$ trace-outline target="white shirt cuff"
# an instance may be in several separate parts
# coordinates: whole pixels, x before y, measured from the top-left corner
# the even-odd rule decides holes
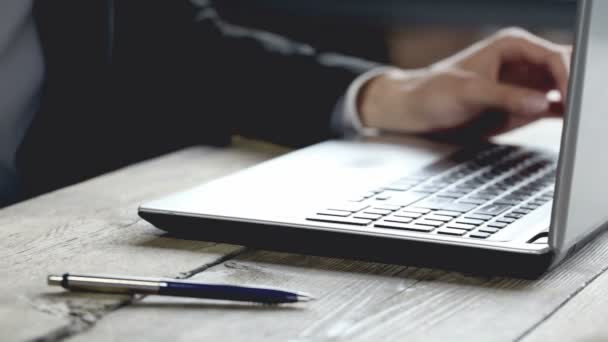
[[[375,128],[365,127],[361,121],[358,106],[358,98],[362,87],[370,80],[388,71],[395,69],[396,68],[387,66],[375,68],[359,76],[352,82],[347,90],[343,103],[342,116],[342,122],[343,132],[348,132],[363,136],[377,136],[381,134],[380,130]]]

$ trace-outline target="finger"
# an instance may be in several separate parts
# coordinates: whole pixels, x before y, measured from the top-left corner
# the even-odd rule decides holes
[[[521,62],[504,62],[499,71],[499,82],[522,86],[535,89],[549,92],[548,91],[556,90],[558,87],[555,80],[547,66],[544,65]],[[561,92],[557,89],[557,93],[561,96]]]
[[[548,116],[557,117],[562,117],[565,113],[565,101],[559,92],[555,91],[549,91],[547,94],[547,98],[550,103],[550,108]]]
[[[509,29],[503,31],[496,36],[493,46],[497,47],[502,61],[525,60],[535,64],[547,65],[561,93],[566,97],[567,93],[570,64],[571,49],[548,41],[534,35],[522,29]]]
[[[551,103],[548,98],[546,93],[528,88],[499,83],[479,78],[470,80],[466,86],[462,87],[464,101],[472,110],[481,111],[489,108],[500,109],[512,114],[527,117],[544,117],[551,108]]]
[[[567,95],[567,91],[570,65],[569,60],[569,55],[563,48],[530,34],[519,34],[521,35],[507,37],[498,42],[500,49],[501,58],[503,61],[524,60],[536,64],[546,65],[555,81],[558,88],[562,94]]]

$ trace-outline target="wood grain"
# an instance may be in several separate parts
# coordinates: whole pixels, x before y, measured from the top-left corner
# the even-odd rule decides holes
[[[0,280],[0,329],[3,341],[22,340],[43,337],[53,340],[85,330],[105,314],[129,302],[130,298],[119,296],[97,296],[70,294],[46,286],[46,274],[53,273],[74,272],[127,274],[149,276],[188,276],[191,270],[202,271],[206,265],[212,265],[228,255],[239,251],[242,247],[201,242],[173,239],[138,218],[136,208],[140,203],[178,190],[187,188],[263,161],[285,151],[263,145],[250,147],[237,143],[236,147],[229,149],[198,147],[181,151],[162,158],[146,162],[4,209],[0,211]]]
[[[595,279],[581,287],[581,291],[572,296],[567,302],[544,321],[527,334],[523,341],[527,342],[540,341],[604,341],[608,341],[608,326],[605,321],[608,316],[608,273],[604,272]]]
[[[277,341],[471,341],[511,341],[519,339],[525,332],[563,304],[589,280],[598,275],[608,263],[608,234],[603,236],[559,268],[537,281],[476,277],[443,271],[260,251],[251,251],[197,274],[194,279],[203,281],[275,286],[300,290],[319,296],[317,301],[292,307],[268,307],[195,300],[149,297],[140,302],[110,314],[89,331],[76,337],[75,341],[101,341],[125,339],[136,341],[160,340],[170,338],[174,341],[205,340],[239,341],[252,340]]]

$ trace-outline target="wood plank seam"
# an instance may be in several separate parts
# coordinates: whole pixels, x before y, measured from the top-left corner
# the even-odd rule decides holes
[[[84,309],[77,305],[69,301],[65,302],[69,309],[68,313],[70,317],[69,324],[48,333],[43,336],[35,337],[32,341],[41,342],[39,341],[49,342],[62,341],[92,329],[99,321],[109,314],[127,306],[134,304],[141,301],[147,297],[147,295],[134,295],[113,305],[108,306],[93,310]],[[199,274],[212,267],[222,264],[227,261],[242,255],[248,251],[247,247],[243,247],[233,252],[222,256],[195,269],[179,273],[175,278],[180,279],[187,279]],[[34,309],[50,314],[58,314],[43,307],[36,305]]]
[[[514,341],[518,342],[523,340],[531,334],[537,328],[547,321],[558,312],[574,298],[586,288],[605,273],[608,271],[608,266],[603,268],[596,274],[587,281],[585,282],[577,289],[552,310],[544,316],[537,322],[524,331],[521,335],[517,337]]]
[[[212,262],[207,263],[198,268],[194,269],[190,271],[180,273],[176,278],[179,279],[187,279],[192,277],[200,273],[201,273],[210,268],[224,263],[239,256],[242,256],[250,250],[246,247],[242,247],[233,252],[229,253],[218,258]]]
[[[41,342],[39,341],[49,342],[62,341],[90,329],[101,319],[106,315],[134,302],[140,300],[134,296],[124,300],[122,300],[113,305],[94,310],[83,309],[78,305],[69,301],[65,303],[68,308],[69,321],[68,325],[56,329],[43,336],[37,337],[31,340],[32,341]],[[51,314],[57,314],[38,306],[33,307],[40,311]]]

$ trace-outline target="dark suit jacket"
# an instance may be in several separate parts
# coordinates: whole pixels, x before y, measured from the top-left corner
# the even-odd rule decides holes
[[[40,111],[34,120],[18,153],[17,162],[24,198],[80,181],[134,162],[194,144],[228,145],[231,135],[238,134],[295,146],[305,145],[331,137],[330,114],[354,77],[371,67],[371,63],[339,56],[316,53],[312,48],[270,35],[240,28],[222,22],[211,4],[204,0],[191,3],[185,0],[36,0],[35,12],[46,61],[46,77]]]

